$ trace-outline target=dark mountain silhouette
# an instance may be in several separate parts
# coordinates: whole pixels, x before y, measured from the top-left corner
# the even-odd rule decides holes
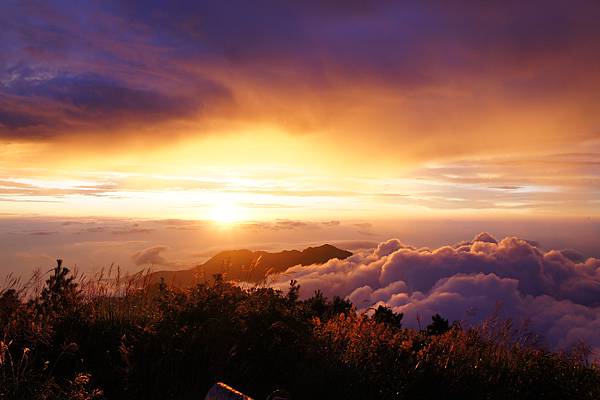
[[[257,283],[265,280],[268,275],[280,273],[295,265],[322,264],[333,258],[344,259],[352,255],[352,253],[327,244],[316,247],[309,247],[302,251],[294,250],[286,250],[274,253],[264,251],[236,250],[222,251],[211,258],[203,264],[187,270],[169,271],[160,271],[150,274],[150,283],[160,282],[162,277],[167,284],[179,287],[188,287],[211,279],[216,274],[223,274],[226,279]]]

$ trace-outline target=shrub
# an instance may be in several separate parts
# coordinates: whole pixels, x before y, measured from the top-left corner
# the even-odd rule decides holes
[[[223,381],[258,399],[265,398],[274,392],[291,394],[293,398],[398,399],[479,398],[490,399],[569,398],[600,399],[600,372],[584,347],[568,353],[553,353],[542,348],[528,335],[513,328],[509,321],[493,319],[479,326],[464,329],[436,314],[424,331],[401,327],[402,316],[383,306],[378,307],[370,317],[357,311],[348,300],[336,297],[330,300],[319,292],[304,300],[300,300],[300,287],[293,280],[287,293],[263,287],[242,288],[226,281],[221,276],[188,290],[170,288],[163,284],[147,285],[143,277],[110,279],[105,277],[81,287],[70,272],[59,263],[41,290],[24,299],[21,291],[11,287],[0,292],[0,316],[2,335],[0,342],[0,399],[200,399],[215,381]]]

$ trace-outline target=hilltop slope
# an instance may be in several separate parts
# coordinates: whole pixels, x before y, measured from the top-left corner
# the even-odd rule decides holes
[[[252,251],[247,249],[222,251],[211,258],[203,264],[187,270],[169,271],[158,271],[150,275],[150,283],[159,282],[162,277],[169,285],[180,287],[188,287],[212,278],[216,274],[224,274],[226,279],[257,283],[263,281],[268,275],[280,273],[295,265],[323,264],[333,258],[344,259],[352,255],[352,253],[327,244],[316,247],[308,247],[302,251],[296,250],[286,250],[274,253],[263,251]]]

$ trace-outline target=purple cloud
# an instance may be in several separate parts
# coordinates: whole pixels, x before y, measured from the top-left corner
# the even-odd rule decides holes
[[[5,2],[0,17],[1,54],[0,71],[0,135],[55,136],[86,123],[110,122],[111,128],[129,121],[153,125],[158,121],[191,120],[198,108],[226,101],[233,116],[238,111],[235,83],[222,76],[239,76],[248,81],[269,83],[267,90],[299,82],[316,93],[327,93],[338,81],[365,82],[396,89],[402,99],[420,89],[446,89],[447,83],[491,78],[509,94],[535,102],[551,100],[573,88],[585,89],[594,98],[598,84],[586,71],[593,71],[600,59],[598,40],[600,8],[593,2],[475,2],[466,1],[432,4],[414,1],[338,2],[327,1],[275,2],[271,0],[214,2],[182,1],[94,1],[75,4],[62,0],[43,2]],[[451,101],[425,96],[407,108],[425,115],[452,112]],[[487,93],[473,92],[475,103]]]
[[[583,339],[596,350],[600,352],[600,339],[595,333],[600,327],[600,259],[590,258],[554,250],[543,251],[532,242],[513,237],[497,240],[487,233],[481,233],[471,241],[433,249],[418,249],[394,239],[381,243],[376,249],[359,252],[345,260],[332,260],[325,264],[291,268],[276,280],[274,285],[283,289],[290,279],[295,279],[301,284],[303,296],[308,296],[318,289],[329,295],[339,295],[347,297],[355,303],[359,309],[366,310],[378,304],[385,304],[406,315],[404,320],[407,325],[417,327],[419,319],[426,320],[433,314],[439,313],[452,320],[460,320],[467,324],[480,322],[498,312],[520,324],[528,323],[531,330],[545,338],[552,348],[566,348]]]

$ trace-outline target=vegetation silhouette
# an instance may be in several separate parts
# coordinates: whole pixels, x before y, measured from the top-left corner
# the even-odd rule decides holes
[[[346,399],[429,399],[450,398],[473,399],[564,399],[600,399],[600,370],[584,347],[561,353],[547,351],[507,322],[494,317],[480,326],[464,328],[437,315],[432,317],[432,323],[422,330],[402,328],[402,315],[382,305],[369,314],[359,313],[348,300],[337,297],[330,300],[318,291],[302,301],[298,283],[292,280],[287,293],[264,287],[241,288],[215,274],[212,281],[185,290],[169,287],[164,283],[148,284],[147,276],[121,277],[101,274],[95,281],[78,278],[59,262],[41,288],[9,285],[0,292],[0,399],[200,399],[216,381],[224,381],[256,399],[264,399],[273,393],[285,393],[295,399],[341,398]]]
[[[401,323],[403,318],[403,313],[394,313],[391,308],[381,305],[380,304],[373,314],[373,318],[376,322],[381,323],[387,324],[392,327],[398,328],[402,327]]]

